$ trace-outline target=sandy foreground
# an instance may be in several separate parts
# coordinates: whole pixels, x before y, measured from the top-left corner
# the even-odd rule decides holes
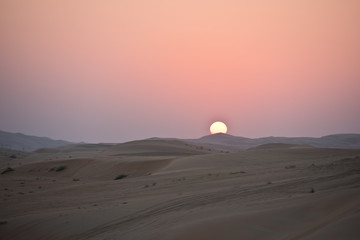
[[[0,175],[0,239],[187,239],[234,239],[319,240],[360,239],[360,150],[310,148],[277,144],[240,152],[224,153],[176,140],[145,140],[116,145],[80,145],[51,149],[45,149],[11,159],[4,154],[1,158],[1,172],[9,166],[15,171]],[[128,175],[120,180],[113,180],[121,174]],[[66,167],[56,172],[62,166]]]

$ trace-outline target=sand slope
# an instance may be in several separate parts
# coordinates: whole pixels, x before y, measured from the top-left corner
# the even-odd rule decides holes
[[[41,150],[10,162],[15,171],[0,175],[1,212],[0,239],[269,239],[312,239],[359,239],[360,233],[358,229],[360,202],[360,150],[311,148],[302,146],[277,145],[265,146],[237,153],[223,153],[203,148],[176,140],[157,140],[152,139],[116,145],[77,145],[48,150]],[[48,170],[58,166],[67,166],[64,170],[57,172]],[[129,175],[121,180],[113,180],[119,174]]]

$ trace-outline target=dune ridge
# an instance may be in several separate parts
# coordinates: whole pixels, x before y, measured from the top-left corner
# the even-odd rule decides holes
[[[174,139],[148,139],[120,144],[77,144],[23,154],[16,152],[18,158],[10,158],[5,148],[1,157],[1,169],[11,167],[14,171],[0,175],[1,215],[0,235],[5,239],[56,239],[187,239],[282,239],[286,240],[305,239],[338,239],[341,235],[349,239],[358,239],[360,235],[357,225],[359,219],[360,199],[360,149],[319,148],[292,144],[269,144],[238,152],[221,151]],[[116,181],[118,175],[124,175]]]

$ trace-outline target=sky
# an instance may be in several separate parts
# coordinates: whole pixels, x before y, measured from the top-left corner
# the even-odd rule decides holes
[[[299,1],[277,0],[59,0],[0,0],[0,130],[74,141],[99,142],[121,142],[152,137],[196,138],[209,134],[210,123],[221,120],[227,124],[229,134],[246,137],[287,136],[312,136],[316,137],[337,133],[360,133],[360,0],[305,0]]]

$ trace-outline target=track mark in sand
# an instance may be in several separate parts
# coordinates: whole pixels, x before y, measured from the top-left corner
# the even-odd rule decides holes
[[[359,174],[356,172],[348,172],[335,175],[316,177],[312,177],[301,179],[297,179],[270,185],[260,185],[237,189],[231,188],[220,191],[197,194],[192,195],[169,200],[151,207],[141,210],[131,215],[125,216],[98,226],[85,233],[74,236],[69,239],[88,239],[99,235],[108,232],[127,226],[128,228],[122,232],[124,233],[134,231],[134,228],[130,228],[128,224],[138,221],[143,221],[148,218],[154,217],[183,209],[192,209],[197,207],[238,198],[244,198],[259,194],[277,191],[285,189],[290,189],[297,186],[305,184],[316,183],[318,184],[336,179],[350,176],[354,174]],[[329,224],[327,222],[318,225],[311,229],[290,240],[297,240],[312,233],[312,232]],[[352,213],[349,209],[350,213],[346,212],[346,214]],[[135,229],[140,228],[135,226]]]
[[[349,216],[357,212],[359,208],[359,206],[358,202],[356,202],[351,205],[347,205],[346,209],[344,211],[333,216],[329,219],[322,221],[314,226],[302,232],[295,236],[288,239],[289,240],[299,240],[312,235],[314,233],[326,227],[331,224],[341,220],[348,216]]]

